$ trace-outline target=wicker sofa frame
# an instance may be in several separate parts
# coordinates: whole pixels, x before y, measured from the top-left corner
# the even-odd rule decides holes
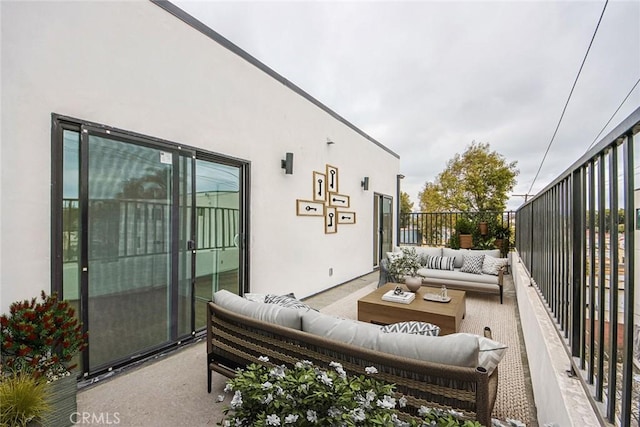
[[[395,384],[397,393],[407,398],[407,406],[401,409],[405,418],[415,416],[421,405],[457,410],[487,426],[491,425],[491,414],[496,398],[498,379],[498,368],[490,375],[482,368],[466,368],[416,360],[367,349],[329,339],[302,331],[269,323],[239,314],[208,302],[207,349],[208,392],[211,392],[212,372],[216,371],[228,377],[234,377],[236,368],[242,368],[252,363],[259,363],[259,356],[268,356],[270,364],[291,366],[300,360],[308,360],[319,366],[327,367],[333,361],[341,363],[349,374],[362,375],[365,367],[373,366],[377,368],[379,379]]]

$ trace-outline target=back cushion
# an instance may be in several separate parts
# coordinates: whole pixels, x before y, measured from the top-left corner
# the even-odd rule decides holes
[[[401,339],[395,334],[382,333],[378,338],[378,350],[391,354],[419,360],[450,365],[475,368],[478,367],[479,345],[478,337],[468,334],[452,334],[444,336],[428,336],[407,334],[403,334]]]
[[[214,295],[214,303],[233,312],[247,316],[259,320],[287,327],[294,329],[301,330],[301,313],[295,309],[282,307],[278,305],[252,301],[248,300],[226,290],[219,290]]]
[[[468,253],[471,251],[464,249],[457,249],[443,248],[443,256],[448,257],[453,257],[455,258],[454,265],[455,268],[461,268],[463,264],[463,260],[464,254]]]
[[[335,316],[312,311],[307,311],[302,316],[302,330],[318,336],[323,337],[369,349],[375,349],[377,345],[377,339],[380,332],[380,326],[355,320],[339,318]]]

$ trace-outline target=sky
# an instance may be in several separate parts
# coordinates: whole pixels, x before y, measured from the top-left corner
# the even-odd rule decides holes
[[[176,1],[172,2],[289,80],[379,142],[401,155],[402,191],[408,193],[416,211],[419,207],[418,193],[441,172],[456,153],[462,153],[473,141],[486,143],[509,162],[517,161],[519,176],[506,208],[517,209],[524,201],[524,194],[536,194],[579,159],[587,150],[640,78],[640,0],[609,2],[555,138],[554,134],[606,1],[253,1]],[[637,86],[596,142],[640,106],[640,85]],[[537,179],[533,181],[552,138],[553,142]]]

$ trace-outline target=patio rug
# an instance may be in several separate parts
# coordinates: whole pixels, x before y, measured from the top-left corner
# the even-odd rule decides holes
[[[499,382],[496,403],[491,417],[501,420],[513,419],[518,420],[528,425],[536,425],[534,404],[530,404],[531,396],[527,389],[525,375],[528,375],[528,368],[522,358],[522,354],[526,355],[518,329],[519,321],[517,317],[517,301],[515,295],[515,291],[511,276],[505,276],[504,287],[504,302],[501,306],[498,296],[473,293],[466,293],[466,315],[461,324],[461,331],[481,335],[485,326],[490,326],[493,339],[507,345],[508,349],[499,365]],[[371,292],[376,288],[377,283],[371,283],[363,288],[331,304],[319,311],[345,318],[357,319],[357,300]]]

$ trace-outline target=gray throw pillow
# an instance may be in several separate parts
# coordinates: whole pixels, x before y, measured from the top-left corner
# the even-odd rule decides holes
[[[310,306],[300,301],[295,298],[290,296],[292,294],[286,295],[281,295],[267,294],[264,299],[264,302],[270,304],[276,304],[280,306],[288,308],[301,309],[313,309]]]
[[[463,272],[475,274],[482,274],[482,269],[485,255],[477,255],[473,256],[471,255],[465,255],[464,257],[463,264],[460,271]]]

